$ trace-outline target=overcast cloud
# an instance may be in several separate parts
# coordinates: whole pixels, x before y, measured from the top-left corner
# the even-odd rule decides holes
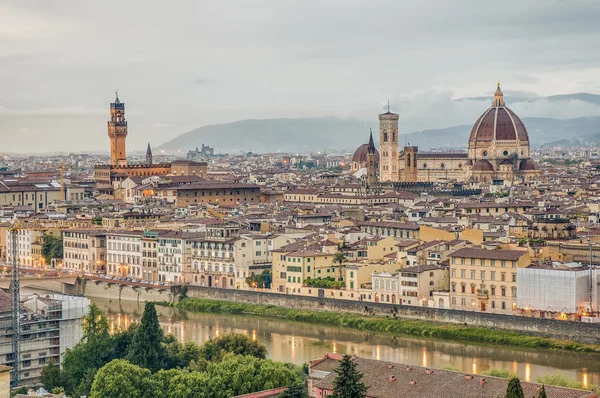
[[[376,116],[390,99],[393,109],[400,113],[402,132],[472,123],[488,105],[490,101],[452,101],[457,98],[490,95],[500,79],[509,105],[522,116],[571,117],[600,114],[600,107],[576,101],[561,105],[544,101],[510,103],[510,92],[540,96],[581,92],[600,94],[600,0],[539,0],[491,2],[476,0],[392,0],[238,0],[216,1],[184,0],[161,2],[152,0],[102,1],[42,1],[2,0],[0,10],[0,151],[106,151],[108,147],[106,128],[109,102],[113,101],[115,88],[126,105],[129,124],[128,148],[142,150],[148,140],[155,146],[184,132],[204,125],[253,118],[332,116],[372,120],[376,127]]]

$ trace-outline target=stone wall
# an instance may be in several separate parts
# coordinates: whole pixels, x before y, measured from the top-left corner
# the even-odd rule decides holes
[[[99,281],[84,279],[81,283],[81,291],[84,296],[94,298],[106,298],[115,300],[134,301],[140,302],[149,301],[174,301],[174,295],[169,288],[160,288],[135,286],[124,284],[110,283]]]
[[[361,315],[370,314],[383,317],[392,315],[396,310],[399,317],[468,325],[478,327],[506,330],[529,334],[577,341],[583,343],[600,344],[600,325],[578,322],[531,318],[519,316],[445,309],[440,309],[354,301],[339,299],[307,297],[266,292],[244,291],[195,286],[189,286],[187,293],[187,297],[194,297],[264,305],[273,305],[287,308],[350,313]]]

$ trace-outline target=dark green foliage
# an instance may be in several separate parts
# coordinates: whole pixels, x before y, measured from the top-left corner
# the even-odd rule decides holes
[[[515,378],[511,378],[507,387],[505,398],[524,398],[524,394],[520,381],[518,377],[513,377]]]
[[[41,372],[40,381],[46,390],[50,391],[58,387],[62,386],[62,378],[61,371],[59,367],[52,358],[45,367],[43,367]]]
[[[543,384],[538,395],[538,398],[548,398],[545,390],[545,386]]]
[[[110,336],[107,318],[95,305],[91,305],[89,314],[84,318],[84,339],[65,355],[62,374],[57,367],[47,366],[44,372],[49,387],[62,388],[71,396],[111,397],[168,398],[209,397],[222,398],[301,383],[305,376],[302,369],[292,364],[275,362],[266,359],[266,348],[244,335],[228,334],[211,340],[200,346],[192,342],[181,344],[172,335],[164,336],[159,326],[156,312],[153,304],[147,304],[140,324],[135,324]],[[146,367],[130,362],[128,358],[145,363]]]
[[[272,279],[271,272],[270,270],[264,270],[261,274],[257,275],[253,275],[246,278],[246,283],[251,287],[266,288],[270,288]]]
[[[304,285],[310,287],[321,288],[325,288],[338,289],[345,288],[345,281],[336,281],[333,277],[319,278],[314,278],[310,278],[310,277],[304,280]]]
[[[342,357],[338,367],[333,371],[337,374],[334,380],[334,387],[333,398],[366,398],[367,386],[361,381],[363,376],[356,368],[356,363],[351,355],[347,354]]]
[[[332,261],[333,264],[337,264],[341,266],[346,260],[347,255],[343,252],[338,252],[334,254]]]
[[[471,327],[466,325],[440,323],[429,321],[398,318],[377,318],[338,312],[300,310],[271,306],[250,304],[206,299],[188,298],[176,303],[177,308],[194,312],[238,314],[250,313],[256,315],[269,316],[310,323],[332,325],[397,335],[409,335],[450,340],[482,342],[492,344],[537,348],[561,349],[584,352],[595,352],[600,353],[600,346],[583,344],[571,341],[521,334],[517,332]]]
[[[62,237],[59,237],[47,234],[44,234],[42,238],[42,255],[47,264],[51,264],[51,259],[54,258],[63,259],[63,242]]]
[[[166,351],[162,344],[164,336],[163,332],[159,325],[155,307],[153,303],[146,302],[140,326],[135,333],[127,354],[127,358],[131,363],[155,372],[162,368],[166,357]]]
[[[91,398],[103,398],[107,397],[116,398],[149,397],[155,392],[154,385],[155,384],[151,377],[151,372],[147,369],[134,365],[123,359],[116,359],[99,369],[95,376],[91,390]]]
[[[28,388],[26,387],[20,387],[11,391],[10,396],[13,397],[18,394],[21,394],[26,395],[28,391]]]
[[[291,386],[286,390],[280,394],[279,393],[279,398],[308,398],[305,385],[304,383],[299,383],[301,384],[296,384]]]
[[[166,359],[165,368],[169,369],[178,368],[186,368],[193,362],[197,361],[202,358],[201,350],[201,346],[200,346],[194,342],[187,342],[183,344],[180,343],[175,340],[166,345],[166,351],[167,355]]]
[[[208,361],[218,360],[228,353],[231,353],[237,355],[252,356],[261,359],[265,359],[267,354],[266,347],[250,339],[247,335],[231,333],[206,341],[201,348],[201,357]]]
[[[98,225],[102,225],[103,218],[100,216],[99,216],[92,219],[92,223]]]
[[[108,320],[95,304],[92,304],[88,313],[84,318],[84,324],[83,326],[84,336],[81,342],[76,345],[72,350],[67,350],[64,356],[63,363],[63,372],[64,376],[61,386],[71,395],[79,396],[88,394],[96,371],[106,363],[113,359],[113,343],[109,331],[109,325]]]

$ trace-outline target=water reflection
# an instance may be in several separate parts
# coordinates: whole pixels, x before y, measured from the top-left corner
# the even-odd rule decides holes
[[[171,308],[157,307],[160,325],[166,332],[178,337],[180,341],[195,341],[200,343],[212,337],[231,332],[244,333],[267,347],[270,357],[277,360],[291,362],[299,364],[323,356],[325,352],[349,353],[368,358],[433,367],[451,366],[465,372],[482,372],[492,368],[508,370],[526,381],[534,381],[540,376],[560,371],[567,376],[581,382],[586,386],[590,384],[600,384],[600,356],[560,352],[519,349],[481,345],[389,336],[341,328],[257,317],[181,312]],[[143,312],[143,304],[92,299],[108,315],[112,330],[140,320]]]

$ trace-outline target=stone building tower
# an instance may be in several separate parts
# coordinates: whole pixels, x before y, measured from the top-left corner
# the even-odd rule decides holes
[[[370,136],[367,151],[367,184],[370,188],[378,182],[377,176],[377,151],[375,147],[373,138],[371,129]]]
[[[127,165],[126,151],[127,123],[125,119],[125,107],[124,103],[121,103],[116,92],[116,97],[115,102],[110,104],[110,115],[111,119],[108,123],[108,135],[110,139],[111,159],[111,165],[115,166],[118,165],[122,166]]]
[[[388,112],[379,115],[380,127],[380,160],[379,164],[380,170],[380,181],[399,181],[398,156],[398,123],[399,115],[389,111],[389,104],[388,107]]]
[[[418,182],[417,171],[417,159],[418,147],[414,146],[405,146],[403,151],[404,167],[404,181],[409,182]]]
[[[152,153],[149,141],[148,143],[146,155],[146,164],[151,165],[152,165],[153,162],[152,157]]]

